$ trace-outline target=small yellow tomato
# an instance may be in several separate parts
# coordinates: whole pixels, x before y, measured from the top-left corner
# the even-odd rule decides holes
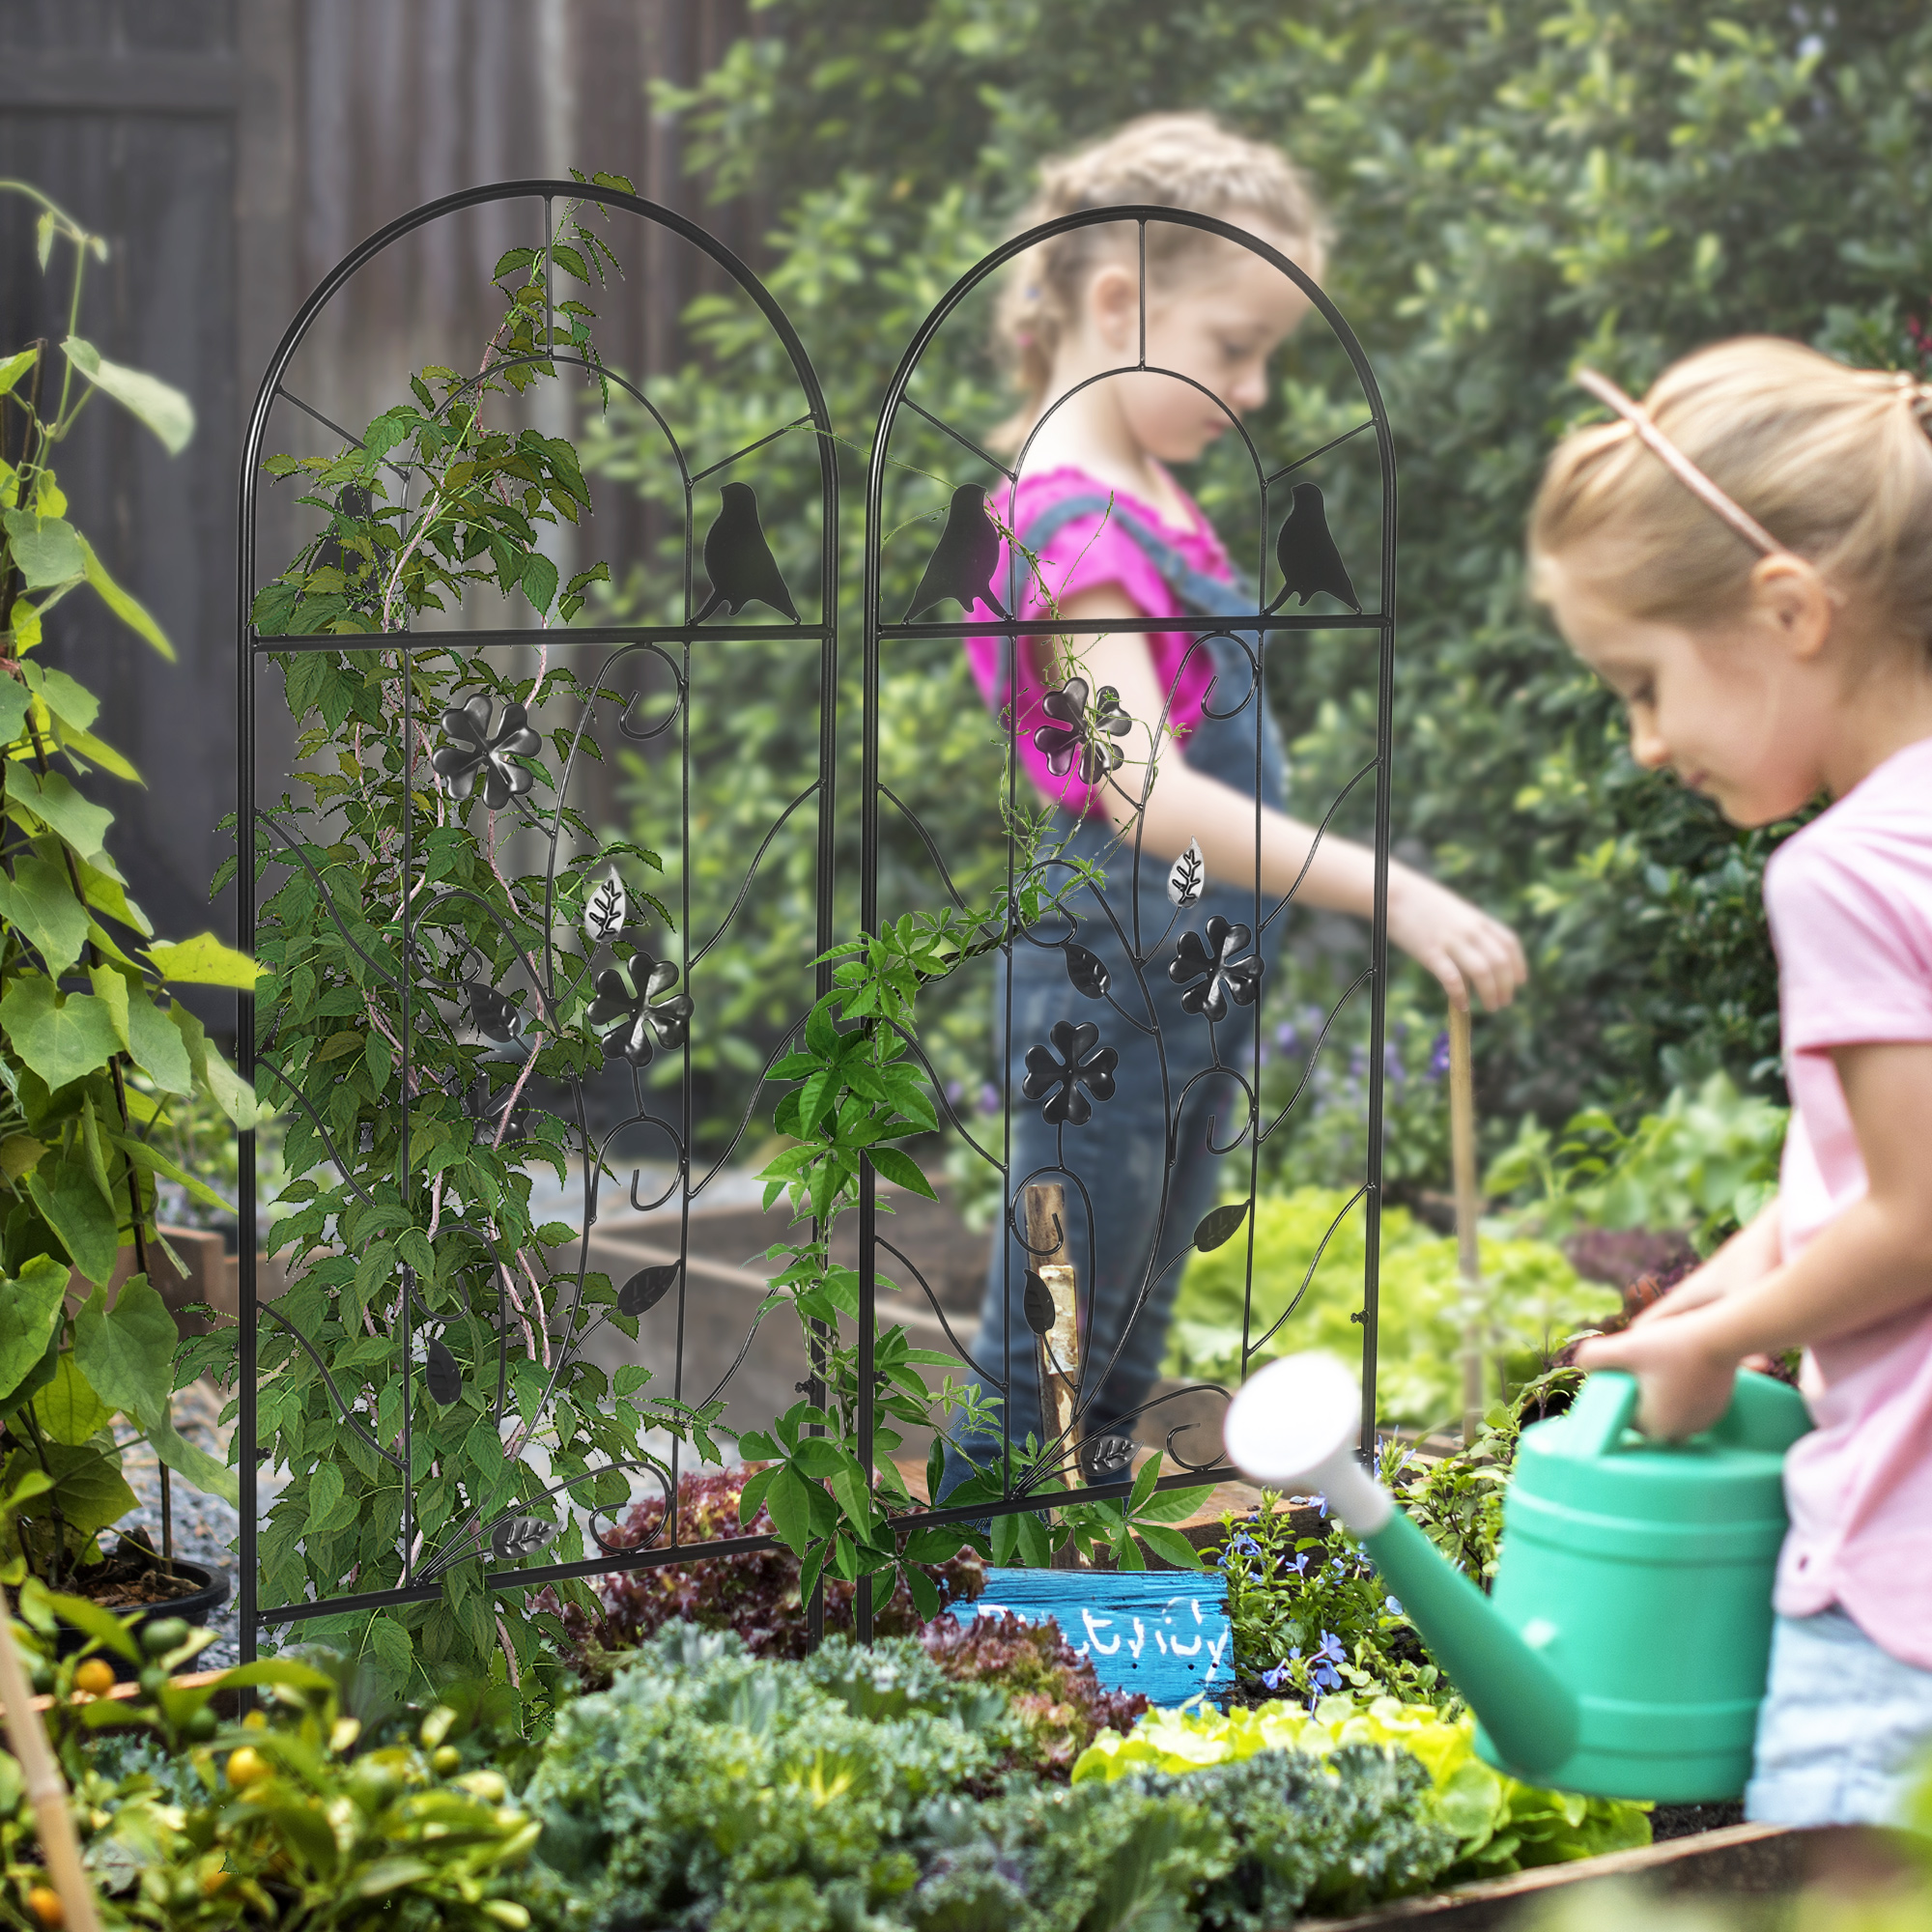
[[[215,1867],[203,1872],[201,1883],[201,1889],[204,1894],[212,1897],[226,1886],[231,1875],[225,1868]]]
[[[456,1747],[444,1745],[439,1747],[432,1754],[431,1763],[433,1769],[439,1776],[444,1776],[456,1770],[461,1762],[461,1754]]]
[[[453,1781],[461,1788],[491,1804],[499,1804],[507,1795],[508,1785],[501,1774],[488,1769],[480,1769]]]
[[[242,1789],[270,1776],[271,1768],[267,1760],[251,1747],[242,1746],[231,1752],[227,1760],[226,1769],[228,1779],[237,1789]]]
[[[41,1885],[29,1889],[26,1900],[28,1910],[42,1925],[50,1928],[60,1928],[65,1922],[65,1911],[58,1893],[48,1886]]]
[[[267,1728],[269,1720],[267,1714],[261,1707],[250,1708],[242,1720],[244,1727],[255,1729]]]
[[[76,1690],[97,1697],[107,1694],[113,1688],[116,1681],[113,1666],[103,1658],[94,1657],[83,1661],[76,1669],[73,1682]]]

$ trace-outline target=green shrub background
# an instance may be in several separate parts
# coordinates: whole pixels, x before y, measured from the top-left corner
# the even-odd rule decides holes
[[[1932,19],[1902,0],[1829,10],[1760,0],[1716,7],[1664,0],[1200,0],[1180,26],[1157,0],[773,0],[695,89],[661,96],[719,194],[753,193],[771,215],[766,273],[825,380],[855,496],[877,397],[923,310],[1011,223],[1037,159],[1151,108],[1203,107],[1288,148],[1316,177],[1339,232],[1327,283],[1372,355],[1394,421],[1402,483],[1397,844],[1525,932],[1536,976],[1519,1007],[1478,1030],[1483,1110],[1498,1141],[1526,1110],[1553,1122],[1587,1101],[1630,1118],[1721,1069],[1745,1092],[1779,1099],[1774,980],[1756,882],[1778,831],[1737,834],[1709,806],[1630,764],[1612,703],[1577,668],[1522,591],[1521,528],[1539,467],[1555,437],[1587,408],[1566,374],[1583,356],[1638,391],[1671,357],[1714,337],[1767,329],[1886,365],[1915,359],[1906,326],[1932,287]],[[949,853],[983,851],[983,799],[919,779],[937,758],[972,760],[985,718],[953,654],[891,668],[887,716],[923,717],[938,735],[887,741]],[[736,432],[782,420],[780,371],[759,328],[722,298],[696,305],[696,355],[668,399],[673,420]],[[1343,637],[1321,640],[1272,695],[1292,737],[1301,801],[1328,796],[1360,759],[1367,724],[1359,668]],[[816,507],[803,466],[779,455],[754,479],[795,590],[815,574]],[[982,432],[1010,403],[976,342],[960,337],[926,367],[922,400]],[[759,721],[708,719],[699,773],[740,770],[800,730],[805,666]],[[980,989],[965,985],[934,1004],[941,1070],[969,1094],[985,1069]],[[1276,404],[1311,432],[1340,404],[1337,369],[1311,338],[1285,357]],[[888,907],[934,900],[938,885],[888,814]],[[652,495],[644,432],[617,411],[592,457]],[[795,946],[808,895],[754,908],[747,952]],[[1350,961],[1304,943],[1285,1000],[1321,999]],[[1332,504],[1345,550],[1374,555],[1372,493],[1355,488]],[[886,547],[888,601],[930,541],[914,533]],[[1184,480],[1225,511],[1232,472],[1210,459]],[[910,438],[897,453],[953,477],[959,454]],[[664,577],[646,569],[622,589],[626,610],[656,609]],[[778,1023],[750,983],[739,1017],[749,1042]],[[856,606],[860,518],[849,515],[842,595]],[[941,488],[914,480],[895,518],[939,507]],[[714,1077],[722,1121],[744,1076],[722,1065]],[[1402,967],[1407,998],[1435,1013],[1440,999]],[[655,791],[672,778],[635,777],[653,830]],[[845,812],[844,861],[856,856],[857,810]]]
[[[1350,1361],[1359,1355],[1364,1247],[1362,1207],[1342,1189],[1304,1187],[1257,1201],[1253,1258],[1253,1343],[1293,1304],[1293,1315],[1249,1364],[1307,1349],[1326,1349]],[[1455,1238],[1436,1236],[1399,1207],[1383,1213],[1377,1371],[1378,1405],[1383,1421],[1428,1426],[1448,1423],[1463,1411],[1461,1286]],[[1615,1314],[1621,1303],[1617,1291],[1581,1279],[1558,1248],[1541,1239],[1484,1236],[1478,1246],[1492,1322],[1489,1389],[1496,1397],[1495,1363],[1499,1357],[1512,1387],[1529,1379],[1568,1335]],[[1240,1381],[1242,1316],[1248,1256],[1239,1240],[1191,1260],[1177,1302],[1166,1371],[1182,1378]]]

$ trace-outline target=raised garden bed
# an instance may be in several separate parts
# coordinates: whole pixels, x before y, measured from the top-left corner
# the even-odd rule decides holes
[[[1796,1891],[1800,1878],[1800,1833],[1787,1827],[1744,1823],[1575,1862],[1536,1868],[1437,1893],[1398,1901],[1348,1918],[1316,1921],[1327,1932],[1370,1932],[1370,1928],[1417,1926],[1428,1932],[1487,1932],[1512,1924],[1527,1906],[1552,1892],[1610,1881],[1636,1882],[1673,1895],[1784,1896]]]

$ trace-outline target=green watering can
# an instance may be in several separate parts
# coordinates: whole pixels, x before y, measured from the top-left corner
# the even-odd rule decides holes
[[[1353,1377],[1329,1355],[1304,1354],[1270,1363],[1240,1389],[1225,1421],[1229,1460],[1270,1489],[1324,1492],[1331,1511],[1356,1535],[1480,1722],[1477,1750],[1490,1764],[1533,1783],[1598,1796],[1683,1803],[1736,1799],[1750,1776],[1757,1711],[1767,1684],[1775,1566],[1787,1524],[1781,1481],[1783,1454],[1812,1424],[1798,1393],[1773,1378],[1741,1371],[1730,1408],[1716,1426],[1679,1445],[1651,1441],[1633,1431],[1638,1390],[1631,1375],[1606,1371],[1590,1376],[1569,1411],[1523,1431],[1504,1508],[1504,1533],[1492,1596],[1486,1596],[1449,1563],[1355,1460],[1362,1401]]]

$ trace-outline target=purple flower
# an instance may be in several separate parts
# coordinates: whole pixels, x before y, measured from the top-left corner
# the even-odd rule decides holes
[[[1323,1632],[1318,1649],[1311,1658],[1311,1681],[1320,1690],[1330,1691],[1340,1689],[1343,1681],[1335,1665],[1347,1662],[1347,1656],[1334,1633]]]
[[[1296,1028],[1293,1021],[1284,1021],[1277,1028],[1275,1037],[1276,1046],[1284,1053],[1293,1053],[1298,1045],[1299,1036]]]
[[[1399,1616],[1406,1614],[1400,1602],[1393,1595],[1385,1596],[1385,1605],[1389,1613]]]
[[[981,1085],[978,1098],[978,1106],[980,1113],[989,1115],[999,1112],[1001,1105],[1001,1094],[999,1088],[988,1082]]]
[[[1243,1533],[1232,1538],[1227,1548],[1231,1552],[1236,1551],[1245,1555],[1258,1555],[1262,1554],[1261,1546],[1251,1537]]]
[[[1437,1034],[1433,1044],[1427,1067],[1427,1078],[1433,1082],[1438,1081],[1447,1073],[1449,1065],[1449,1035],[1446,1030]]]
[[[1299,1660],[1301,1653],[1297,1647],[1292,1648],[1287,1659],[1278,1661],[1274,1668],[1262,1672],[1261,1680],[1266,1689],[1272,1691],[1281,1689],[1289,1674],[1290,1662]]]

